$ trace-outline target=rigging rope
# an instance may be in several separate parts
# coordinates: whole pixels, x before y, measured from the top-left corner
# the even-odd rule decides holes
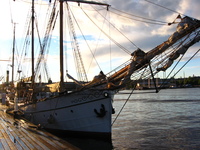
[[[185,67],[186,64],[190,62],[188,61],[192,61],[190,60],[193,59],[196,54],[199,53],[200,49],[198,50],[196,50],[198,51],[194,53],[192,57],[190,57],[190,58],[178,71],[173,75],[175,76],[179,71],[180,73],[180,70],[184,67]]]
[[[74,15],[72,11],[71,12],[71,8],[70,11],[79,29],[88,47],[94,59],[100,70],[101,70],[101,68],[94,55],[94,54],[91,49],[86,39],[86,38],[83,33]],[[83,9],[81,8],[82,11],[86,14]],[[86,16],[87,16],[88,15],[86,15]]]
[[[22,67],[23,62],[21,61],[26,61],[25,58],[27,55],[27,51],[30,45],[30,35],[31,33],[29,29],[30,29],[31,22],[31,18],[30,16],[31,12],[31,8],[30,6],[29,12],[27,14],[27,18],[25,23],[24,30],[22,36],[22,37],[26,37],[25,38],[21,40],[21,44],[20,44],[22,48],[21,48],[22,50],[20,58],[20,61],[18,65],[18,69],[19,69],[21,65],[21,69]],[[22,71],[23,76],[25,76],[24,72],[26,71]],[[29,72],[25,73],[28,74],[28,73]],[[23,57],[24,54],[24,59]]]
[[[47,50],[47,46],[49,46],[51,39],[52,34],[51,34],[54,27],[54,21],[56,18],[56,3],[57,5],[56,0],[53,5],[52,10],[50,14],[46,13],[46,17],[45,21],[46,20],[48,16],[49,20],[48,20],[46,25],[44,26],[46,26],[46,30],[44,30],[44,34],[43,41],[41,42],[39,34],[38,23],[36,19],[36,25],[39,41],[40,48],[39,57],[38,57],[35,69],[35,76],[38,75],[39,75],[39,71],[42,71],[40,70],[41,66],[41,62],[43,61],[44,69],[46,74],[47,80],[50,78],[49,71],[48,73],[47,63],[45,61],[45,53],[48,54],[49,51]],[[50,9],[50,4],[47,10],[47,13]],[[46,59],[47,57],[48,55],[46,55]]]
[[[131,55],[131,52],[121,45],[116,41],[112,38],[98,26],[88,15],[83,9],[82,10],[84,13],[96,27],[103,33],[114,43],[120,48],[123,50],[125,51],[123,52],[125,52],[130,55]]]
[[[159,4],[157,4],[153,2],[148,0],[143,0],[145,1],[152,4],[160,7],[165,9],[179,14],[183,16],[187,16],[191,18],[196,19],[188,15],[186,15],[177,11],[171,9],[166,7]]]
[[[11,23],[15,23],[13,22],[13,18],[12,11],[11,4],[10,0],[9,1],[10,13],[11,19]]]
[[[159,87],[163,87],[166,83],[167,80],[172,73],[175,69],[176,67],[179,63],[183,57],[185,55],[182,55],[177,62],[170,72],[167,76],[165,80],[161,85],[161,86]],[[161,89],[161,88],[158,90],[160,91]],[[176,75],[178,73],[177,71]],[[174,75],[173,78],[175,75],[174,73]]]
[[[109,44],[110,56],[110,72],[112,69],[112,50],[111,52],[112,48],[111,40],[109,40]],[[111,36],[110,23],[109,25],[109,36]],[[108,15],[109,19],[109,23],[110,21],[110,10],[109,13],[109,17]]]
[[[184,65],[177,71],[176,72],[171,78],[174,78],[183,68],[184,67],[192,60],[190,59],[193,59],[196,54],[199,53],[200,49],[196,51],[192,56],[192,57],[189,58],[185,63],[186,64],[182,64]],[[164,86],[168,78],[178,64],[183,57],[185,55],[182,55],[182,56],[176,64],[168,75],[164,82],[162,83],[161,87]],[[161,90],[160,88],[159,90]]]
[[[94,53],[95,54],[97,49],[98,43],[99,45],[99,40],[101,36],[102,32],[100,32],[99,36],[97,41],[98,41],[95,48]],[[90,63],[89,67],[88,68],[88,73],[90,68],[91,67],[93,59],[94,59],[96,58],[94,56]],[[102,30],[105,24],[105,18],[102,24],[102,28],[101,26]],[[93,9],[94,11],[94,8]],[[104,8],[104,10],[105,10],[105,9]],[[107,16],[107,13],[106,14]],[[110,28],[109,27],[109,29],[110,29]],[[101,71],[101,68],[100,69]]]
[[[119,112],[112,123],[111,127],[113,125],[121,113],[128,101],[133,93],[133,92],[135,88],[136,87],[134,87],[129,95],[127,99],[123,105]],[[190,60],[191,62],[191,58],[192,60],[196,54],[199,53],[200,49],[198,50],[194,53],[192,57],[191,56],[189,60],[188,58],[188,61],[175,73],[173,77],[176,75],[177,75],[178,71],[179,73],[180,71],[184,66],[185,68],[185,66]],[[175,68],[179,62],[180,62],[184,55],[182,55],[182,56],[172,70],[169,74],[166,79],[168,78]],[[163,82],[163,84],[159,87],[162,87],[163,86],[165,82]],[[162,89],[160,89],[156,92],[158,92]]]
[[[41,42],[40,34],[39,34],[38,22],[37,22],[37,19],[35,19],[35,25],[36,25],[37,34],[38,34],[39,45],[40,49],[44,49],[42,48],[42,42]],[[39,67],[37,65],[36,68],[34,68],[35,70],[34,74],[35,74],[35,77],[36,77],[36,75],[39,75]],[[39,60],[41,64],[42,58],[44,62],[44,57],[42,56],[40,57],[40,60]],[[48,77],[48,73],[46,72],[47,78],[50,78]],[[39,65],[39,64],[36,64]],[[38,67],[38,68],[37,68]],[[37,69],[38,69],[38,70]],[[37,72],[36,72],[37,71]]]
[[[14,0],[17,1],[22,1],[22,2],[31,4],[32,2],[32,0],[26,1],[28,0]],[[48,2],[49,3],[45,2],[47,4],[42,3],[44,4],[40,3],[42,4],[36,3],[34,4],[43,5],[50,5],[52,3]]]
[[[116,26],[106,19],[104,16],[103,17],[101,13],[99,13],[99,11],[94,8],[106,21],[108,21],[109,25],[113,25],[111,26],[113,27],[121,34],[130,42],[137,48],[138,48],[140,47],[136,47],[138,46],[130,40],[126,35],[125,37],[125,33],[124,35],[117,27],[116,29]]]
[[[182,15],[185,16],[187,16],[181,13],[166,7],[159,4],[157,4],[153,2],[148,0],[143,0],[145,1],[152,4],[160,7],[168,10]]]
[[[167,22],[161,21],[159,20],[151,19],[144,17],[136,15],[131,14],[115,8],[111,6],[110,5],[109,9],[112,13],[117,14],[119,16],[120,16],[130,19],[137,21],[143,22],[146,23],[151,24],[164,25],[169,23]],[[125,16],[122,14],[126,14],[126,15],[142,19],[144,20],[135,19]],[[117,13],[113,11],[110,10],[112,9],[119,12],[121,13]],[[147,20],[149,21],[144,21]]]
[[[167,25],[168,23],[163,21],[153,20],[155,19],[150,19],[143,17],[142,17],[135,15],[127,13],[124,12],[115,8],[112,7],[110,8],[116,11],[119,11],[121,13],[117,13],[113,11],[111,11],[111,12],[119,16],[121,16],[132,20],[146,23],[150,24],[163,25]],[[122,15],[124,14],[142,19],[143,19],[145,20],[134,19],[127,16]],[[147,20],[149,21],[144,21]],[[122,12],[123,14],[121,14]]]
[[[77,66],[77,74],[79,78],[79,80],[83,81],[88,82],[87,75],[85,71],[84,65],[82,59],[81,52],[80,54],[79,44],[77,40],[76,34],[72,20],[71,15],[71,13],[75,21],[76,22],[79,29],[86,42],[87,44],[87,42],[84,35],[83,34],[77,21],[69,7],[69,5],[67,5],[68,17],[68,21],[69,21],[68,23],[70,28],[69,32],[71,36],[72,41],[71,43],[74,50],[73,53],[74,51],[75,58],[75,62]]]
[[[111,125],[112,127],[113,125],[121,113],[125,106],[129,100],[135,89],[135,87],[134,87],[126,100],[119,112],[113,121]]]

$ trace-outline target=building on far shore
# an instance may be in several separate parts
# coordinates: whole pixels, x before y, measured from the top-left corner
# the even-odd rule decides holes
[[[196,87],[200,87],[200,76],[192,76],[194,77],[182,78],[173,78],[167,79],[155,78],[155,80],[151,79],[137,80],[139,81],[135,82],[134,83],[136,83],[136,89],[142,90],[140,89],[155,89],[155,84],[157,88],[185,88]],[[133,81],[130,85],[127,85],[127,88],[131,88],[133,87],[133,83]]]

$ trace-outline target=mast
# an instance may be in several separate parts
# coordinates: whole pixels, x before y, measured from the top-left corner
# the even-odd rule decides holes
[[[62,83],[64,82],[63,73],[64,75],[63,67],[64,69],[63,64],[63,2],[77,2],[78,4],[83,3],[98,5],[102,5],[107,6],[107,10],[110,5],[103,3],[95,2],[91,1],[75,0],[59,0],[60,4],[60,82],[62,87]]]
[[[15,33],[16,23],[14,23],[14,27],[13,36],[13,45],[12,58],[12,83],[14,83],[14,60],[15,46]]]
[[[64,71],[63,66],[63,0],[60,0],[60,80],[61,86],[64,81],[64,80],[63,76],[64,72],[63,69]]]
[[[32,79],[31,77],[32,82],[32,86],[31,86],[33,90],[34,88],[34,78],[35,80],[34,73],[34,18],[35,20],[34,15],[34,0],[32,0],[32,38],[31,49],[31,53],[32,57],[31,55],[32,59]]]

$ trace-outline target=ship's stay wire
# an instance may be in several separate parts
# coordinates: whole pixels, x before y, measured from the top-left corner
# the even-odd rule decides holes
[[[110,72],[112,69],[112,47],[111,40],[109,40],[109,44],[110,56]],[[109,25],[109,34],[111,37],[110,23]],[[108,16],[109,20],[110,20],[110,13],[109,11]],[[110,21],[109,21],[109,22],[110,22]]]
[[[109,11],[112,12],[112,13],[122,17],[130,19],[136,21],[143,22],[148,24],[163,25],[168,25],[168,22],[157,20],[144,17],[137,15],[131,14],[123,11],[116,8],[112,7],[112,4],[109,8]],[[130,18],[133,17],[137,18],[139,19]]]
[[[103,27],[101,27],[95,23],[94,22],[85,11],[81,8],[82,10],[85,14],[90,21],[91,19],[91,21],[101,32],[102,33],[107,36],[110,40],[109,39],[110,43],[110,50],[111,48],[111,41],[113,41],[113,43],[122,49],[127,53],[128,53],[130,56],[131,52],[125,48],[113,39],[111,38],[110,34],[110,29],[109,31],[109,33],[105,33],[107,32],[103,31]],[[97,9],[96,7],[92,6],[90,6],[94,9],[88,11],[96,11],[104,20],[103,26],[104,25],[106,20],[109,23],[109,30],[110,28],[111,26],[123,36],[131,43],[137,48],[139,47],[134,43],[124,34],[113,24],[106,18],[107,17],[103,15],[98,11],[103,10],[103,8],[101,9]],[[95,57],[94,58],[95,51],[92,53],[93,57],[94,59]],[[110,12],[108,8],[107,12]],[[75,7],[78,8],[75,6],[71,5],[73,6],[71,7]],[[86,43],[88,42],[85,39]],[[82,36],[84,37],[83,33]],[[80,7],[80,6],[78,7],[79,9]],[[96,59],[95,61],[97,62]],[[87,8],[86,10],[88,10]],[[78,24],[77,22],[76,24]],[[104,9],[105,11],[105,8]]]
[[[116,41],[112,38],[104,31],[90,18],[86,12],[82,9],[83,13],[87,16],[94,25],[103,33],[114,43],[125,52],[130,55],[131,53],[131,52],[121,45]]]
[[[130,93],[128,97],[125,102],[121,108],[119,112],[113,121],[111,125],[112,127],[113,125],[118,118],[125,106],[129,100],[135,89],[135,86]]]
[[[179,73],[180,71],[184,66],[185,68],[185,65],[187,65],[191,60],[192,59],[197,55],[198,52],[199,54],[200,50],[200,49],[198,50],[193,54],[194,55],[190,57],[186,63],[174,74],[174,76],[177,75],[178,71]]]
[[[32,3],[32,0],[26,1],[28,0],[17,0],[15,1],[19,1],[30,4]],[[43,5],[50,5],[52,3],[49,2],[45,2],[47,3],[40,3],[42,4],[36,3],[34,4]]]
[[[31,10],[30,8],[28,14],[27,12],[26,22],[24,26],[24,30],[22,36],[23,37],[25,37],[23,41],[22,39],[21,42],[20,47],[23,47],[21,48],[22,50],[21,55],[19,59],[20,59],[18,65],[18,71],[20,67],[22,68],[23,61],[27,61],[25,59],[27,58],[25,58],[27,55],[27,51],[28,53],[27,49],[29,48],[30,44],[30,36],[29,38],[30,34],[30,30],[29,30],[31,23],[30,12],[31,14]],[[24,69],[21,73],[22,73],[22,76],[25,76],[25,74],[28,74],[28,70],[27,73],[25,73]]]
[[[187,16],[194,19],[197,19],[193,17],[183,13],[177,11],[166,7],[156,3],[148,0],[143,0],[154,5],[162,8],[170,11],[178,14],[183,16]]]
[[[159,20],[151,19],[136,15],[131,14],[118,9],[111,6],[110,6],[108,10],[110,11],[108,12],[112,12],[111,13],[116,15],[119,16],[135,21],[142,22],[148,24],[163,25],[161,26],[165,25],[168,25],[168,22],[161,21]],[[99,9],[97,10],[99,11],[104,10],[103,6],[98,6],[103,8]],[[93,9],[94,10],[87,9],[87,8],[84,10],[91,11],[97,11]],[[77,6],[73,6],[71,7],[75,7]],[[136,17],[134,18],[131,17]],[[135,19],[136,18],[138,19]]]
[[[117,9],[113,7],[111,7],[110,10],[111,12],[119,16],[129,19],[136,21],[137,21],[149,24],[162,25],[166,25],[169,23],[162,21],[160,21],[156,20],[143,17],[127,13]],[[136,19],[126,16],[124,16],[124,14],[127,15],[138,18],[140,19]],[[111,10],[113,9],[114,10],[116,10],[114,11]],[[116,12],[115,11],[119,11],[117,12]],[[120,12],[119,14],[118,12]]]
[[[175,72],[177,73],[173,73],[175,74],[170,78],[174,78],[183,68],[184,67],[188,64],[191,60],[192,59],[197,55],[198,52],[199,54],[200,49],[198,50],[181,66],[183,67],[179,67],[181,68]],[[178,64],[180,62],[184,55],[182,55],[182,56],[176,64],[168,75],[163,83],[162,83],[161,87],[165,84],[167,79],[168,79],[170,75]],[[159,91],[161,90],[160,88]]]
[[[13,18],[12,11],[11,4],[10,0],[9,1],[10,12],[11,22],[12,24],[13,22]]]
[[[94,52],[93,52],[95,55],[96,51],[99,44],[99,40],[102,34],[102,32],[99,33],[98,40],[97,40],[96,46],[94,50]],[[91,66],[92,64],[93,59],[95,59],[95,57],[93,57],[93,59],[91,60],[89,67],[88,67],[88,73]],[[104,19],[103,23],[102,23],[102,27],[101,27],[103,30],[105,23],[106,19]],[[98,11],[98,10],[95,10],[95,11]],[[106,13],[106,16],[107,16],[107,13]],[[110,27],[109,28],[110,29]],[[93,8],[94,9],[94,8]],[[105,10],[105,9],[104,10]],[[105,17],[104,17],[105,18]]]
[[[14,47],[16,55],[17,56],[13,59],[16,60],[16,64],[19,64],[20,59],[19,54],[17,47],[17,44],[15,40],[15,45],[12,45],[11,51]],[[10,14],[11,24],[13,25],[13,29],[16,30],[16,26],[15,28],[16,24],[19,24],[15,22],[14,22],[12,10],[11,4],[10,0],[9,0],[9,4]],[[15,79],[17,79],[18,74],[17,73]],[[10,66],[13,67],[15,66]],[[18,69],[19,71],[19,66]],[[14,32],[16,32],[15,30]]]
[[[113,125],[119,116],[129,100],[135,89],[135,87],[134,87],[131,92],[130,92],[128,97],[125,102],[121,108],[119,112],[113,121],[111,125],[112,127]],[[200,49],[196,51],[187,61],[188,62],[185,62],[182,66],[173,76],[173,77],[177,75],[191,60],[192,59],[197,55],[198,52],[199,54],[200,50]],[[166,78],[167,79],[176,67],[183,57],[184,56],[183,54],[171,71]],[[160,88],[159,88],[157,93],[162,89]],[[164,81],[163,84],[162,83],[161,88],[165,83]]]
[[[76,23],[79,29],[79,30],[81,33],[90,51],[94,59],[100,70],[101,70],[101,68],[94,55],[94,54],[91,49],[87,41],[85,35],[84,37],[83,31],[82,31],[80,26],[79,26],[78,22],[75,17],[72,11],[70,10],[72,9],[69,9],[74,19],[74,20]],[[83,11],[82,7],[81,10]]]
[[[161,5],[148,0],[143,0],[145,1],[152,4],[165,9],[179,14],[185,16],[187,15],[183,15],[185,14],[179,12],[166,7]]]
[[[109,24],[110,25],[113,27],[121,34],[130,42],[137,48],[139,47],[134,43],[124,34],[117,28],[115,28],[117,27],[108,20],[100,13],[99,12],[99,11],[94,8],[98,13],[99,14],[106,20]]]

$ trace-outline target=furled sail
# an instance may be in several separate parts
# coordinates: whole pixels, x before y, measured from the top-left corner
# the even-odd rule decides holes
[[[147,56],[149,60],[150,60],[157,55],[160,54],[165,51],[171,46],[179,40],[190,34],[200,27],[200,21],[186,16],[187,17],[184,17],[178,25],[177,28],[176,32],[175,32],[168,38],[169,39],[155,48],[148,52]]]
[[[153,58],[167,51],[172,46],[176,43],[179,42],[179,46],[178,47],[173,49],[174,50],[170,53],[169,57],[166,57],[167,61],[165,60],[162,61],[166,63],[162,66],[158,68],[157,67],[157,71],[164,71],[170,67],[173,63],[173,61],[179,57],[179,56],[184,54],[188,49],[190,47],[196,43],[199,42],[200,38],[200,31],[198,30],[200,26],[200,21],[186,16],[186,17],[182,18],[180,23],[178,25],[176,30],[168,39],[168,40],[159,45],[148,52],[146,53],[139,49],[134,52],[131,59],[124,67],[117,71],[115,70],[108,78],[109,82],[116,84],[121,85],[125,84],[130,81],[130,78],[132,74],[142,68],[147,67],[150,62]]]

